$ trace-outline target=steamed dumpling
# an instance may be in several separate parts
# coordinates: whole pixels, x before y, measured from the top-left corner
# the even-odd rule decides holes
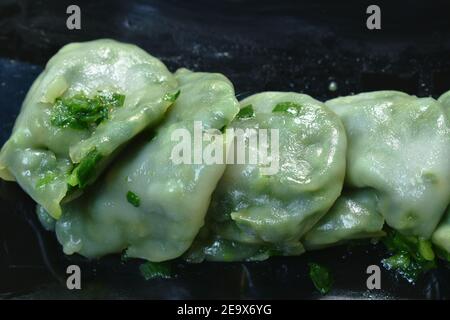
[[[433,243],[450,254],[450,207],[449,207],[446,214],[433,234],[432,239]],[[450,91],[448,91],[441,95],[438,100],[443,106],[449,120],[450,122]]]
[[[441,249],[443,250],[450,255],[450,207],[449,207],[446,214],[433,234],[432,238],[432,242]]]
[[[377,210],[377,195],[371,190],[362,190],[353,191],[355,190],[348,191],[341,195],[330,210],[304,237],[303,242],[306,250],[311,250],[320,249],[328,246],[337,245],[349,240],[378,237],[383,236],[384,232],[382,231],[384,223],[384,218]]]
[[[177,164],[173,161],[172,152],[179,142],[172,139],[176,129],[193,133],[194,121],[201,121],[201,130],[216,129],[217,133],[234,118],[239,109],[232,85],[225,77],[219,74],[203,73],[194,73],[182,68],[175,75],[180,85],[180,94],[163,123],[157,128],[155,136],[140,142],[132,148],[124,151],[118,162],[113,164],[104,178],[93,186],[90,192],[64,206],[62,218],[56,222],[56,231],[58,239],[67,254],[79,253],[87,257],[97,257],[126,250],[126,256],[141,258],[153,261],[162,261],[178,257],[188,249],[204,222],[204,217],[210,202],[210,197],[225,169],[223,160],[216,164],[183,164]]]
[[[300,255],[306,251],[301,242],[287,243],[264,243],[262,242],[254,243],[236,240],[228,240],[216,235],[209,234],[206,229],[203,229],[192,246],[184,257],[187,262],[194,263],[199,263],[203,261],[231,262],[246,261],[262,261],[267,259],[272,256],[289,256]]]
[[[333,99],[326,102],[327,106],[337,113],[343,122],[347,133],[348,146],[346,181],[350,187],[371,188],[378,194],[377,209],[384,217],[388,225],[401,232],[407,234],[429,238],[440,220],[450,200],[450,124],[440,103],[431,98],[419,98],[395,91],[380,91]]]
[[[441,95],[438,100],[442,105],[443,106],[449,120],[450,120],[450,91],[447,91],[447,92]]]
[[[215,192],[207,215],[206,240],[200,236],[188,259],[198,261],[204,258],[211,260],[232,260],[256,258],[260,259],[268,256],[268,252],[287,255],[298,254],[304,251],[299,239],[312,228],[329,209],[340,194],[344,179],[346,143],[345,131],[338,117],[321,103],[306,95],[294,93],[266,92],[251,96],[241,102],[241,112],[227,129],[278,129],[279,139],[279,171],[268,174],[263,171],[269,165],[260,163],[252,164],[248,161],[244,164],[229,164]],[[257,154],[259,151],[251,142],[248,138],[245,147],[246,154]]]
[[[434,232],[432,238],[433,243],[440,248],[444,250],[450,255],[450,206],[445,215],[435,231]],[[441,95],[438,100],[443,106],[449,120],[450,122],[450,91],[448,91]]]
[[[75,190],[82,188],[93,181],[118,148],[142,130],[151,126],[161,119],[165,111],[172,103],[173,92],[177,86],[175,78],[160,61],[134,45],[120,43],[112,40],[98,40],[84,43],[73,43],[65,46],[49,60],[45,69],[35,81],[29,91],[23,103],[21,111],[10,138],[3,147],[0,156],[0,177],[7,180],[16,180],[26,192],[55,218],[59,218],[61,212],[60,203],[70,190],[73,198]]]

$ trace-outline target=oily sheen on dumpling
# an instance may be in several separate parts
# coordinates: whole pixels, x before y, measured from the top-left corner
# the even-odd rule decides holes
[[[261,260],[272,254],[294,255],[304,252],[300,238],[316,224],[332,205],[341,192],[345,171],[346,138],[344,129],[338,117],[323,104],[306,95],[287,92],[265,92],[248,97],[240,103],[242,116],[235,119],[227,129],[277,129],[279,134],[279,170],[275,174],[267,175],[261,170],[268,165],[259,163],[229,164],[214,194],[207,216],[207,222],[204,232],[207,236],[201,235],[188,256],[188,260],[199,261],[203,259],[229,261],[247,259]],[[259,151],[247,141],[245,146],[248,154],[255,154]],[[246,111],[253,109],[253,113]]]
[[[171,140],[175,130],[186,130],[192,133],[195,121],[201,121],[203,130],[214,129],[220,134],[219,130],[229,123],[237,113],[239,108],[231,83],[222,74],[194,73],[182,68],[175,75],[180,85],[180,95],[169,111],[164,121],[157,129],[153,138],[149,136],[132,148],[124,150],[119,160],[110,167],[106,176],[93,186],[86,194],[64,206],[62,218],[56,222],[56,231],[58,239],[67,254],[79,253],[87,257],[97,257],[126,250],[126,256],[141,258],[153,261],[162,261],[178,257],[188,249],[204,222],[204,217],[210,202],[210,197],[225,169],[223,162],[215,164],[194,164],[174,163],[171,152],[179,142]],[[137,203],[130,202],[126,195],[130,192],[140,199]]]
[[[432,236],[432,242],[438,247],[446,252],[449,257],[450,257],[450,207],[449,207],[446,213],[446,214],[434,232]]]
[[[450,122],[450,91],[447,91],[438,98],[438,100],[442,105],[446,113],[449,120]]]
[[[377,198],[375,193],[371,190],[348,190],[338,198],[333,206],[329,211],[305,236],[302,242],[307,250],[313,250],[340,244],[346,241],[357,239],[379,237],[384,235],[383,228],[384,222],[384,218],[377,210]]]
[[[344,124],[348,140],[346,182],[349,186],[359,188],[372,188],[378,196],[377,209],[384,217],[388,225],[402,233],[429,238],[439,222],[450,200],[450,124],[441,104],[431,98],[419,98],[395,91],[379,91],[328,100],[325,104],[338,114]]]
[[[25,99],[10,138],[3,147],[0,156],[0,177],[7,180],[16,180],[24,190],[52,216],[58,219],[61,213],[60,203],[69,192],[72,198],[76,192],[94,180],[118,149],[138,133],[159,121],[172,102],[169,96],[177,87],[175,78],[160,61],[134,45],[120,43],[112,40],[98,40],[82,43],[73,43],[65,46],[54,56],[48,62],[45,69],[34,82]]]

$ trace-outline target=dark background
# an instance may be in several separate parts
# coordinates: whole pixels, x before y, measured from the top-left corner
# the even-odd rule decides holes
[[[368,90],[395,89],[422,96],[437,96],[450,88],[450,1],[272,1],[262,0],[182,1],[178,0],[158,1],[22,1],[0,0],[0,145],[7,139],[26,92],[49,58],[64,44],[107,37],[136,44],[162,60],[174,72],[179,66],[201,71],[221,72],[232,80],[239,98],[265,89],[303,92],[321,100]],[[204,263],[196,266],[174,261],[175,279],[146,281],[138,273],[140,261],[120,262],[119,257],[108,257],[91,263],[80,257],[65,257],[52,234],[44,231],[35,220],[33,202],[14,184],[0,181],[0,298],[170,298],[322,298],[315,291],[307,275],[307,263],[314,260],[330,267],[335,277],[335,289],[325,298],[450,298],[450,271],[444,267],[427,273],[414,286],[382,269],[382,291],[366,291],[366,267],[371,264],[378,264],[386,254],[381,246],[370,245],[334,248],[297,257],[275,258],[259,263]],[[65,289],[65,266],[75,263],[82,265],[82,291],[73,292]],[[370,3],[381,6],[382,30],[366,29],[366,8]],[[81,6],[81,30],[67,30],[65,10],[70,3]],[[336,81],[337,90],[331,92],[328,88],[331,81]]]

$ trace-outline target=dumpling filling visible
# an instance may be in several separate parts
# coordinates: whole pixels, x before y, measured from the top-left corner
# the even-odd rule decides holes
[[[132,148],[124,150],[119,160],[110,167],[105,177],[93,186],[84,196],[69,203],[63,207],[63,214],[56,224],[57,237],[67,254],[79,253],[87,257],[97,257],[126,250],[126,256],[141,258],[153,261],[161,261],[175,258],[183,254],[190,246],[204,222],[204,218],[210,202],[210,197],[225,169],[222,159],[219,163],[177,164],[172,160],[172,152],[179,143],[171,138],[177,132],[186,132],[193,135],[194,121],[201,121],[201,130],[206,131],[215,129],[216,134],[221,135],[220,130],[232,120],[239,110],[232,85],[225,77],[219,74],[193,73],[184,69],[178,71],[175,75],[180,85],[180,94],[163,123],[158,127],[154,136],[146,136]]]
[[[266,174],[267,164],[263,163],[251,164],[249,160],[244,164],[229,164],[214,194],[207,217],[207,224],[186,258],[191,261],[212,260],[220,260],[224,261],[262,259],[274,254],[295,255],[304,251],[300,238],[314,226],[330,208],[340,194],[344,180],[345,168],[346,139],[344,129],[338,117],[321,103],[306,95],[294,93],[267,92],[254,95],[242,101],[240,113],[227,129],[274,129],[278,131],[279,139],[279,158],[278,171]],[[261,152],[261,146],[254,146],[249,135],[245,142],[245,150],[247,155],[254,155]]]
[[[363,238],[381,238],[391,256],[381,261],[387,269],[398,270],[409,280],[436,266],[436,256],[450,260],[450,90],[438,99],[420,98],[396,91],[379,91],[338,98],[322,103],[306,95],[292,92],[265,92],[253,95],[238,103],[231,83],[224,75],[179,69],[174,75],[161,62],[136,46],[109,40],[67,44],[51,59],[28,92],[10,138],[0,150],[0,178],[17,182],[38,203],[36,213],[45,230],[54,231],[66,254],[80,254],[91,259],[114,253],[159,262],[182,257],[191,262],[210,261],[248,261],[263,260],[276,255],[300,255],[306,250],[315,250]]]
[[[170,98],[177,85],[174,77],[160,61],[134,45],[120,43],[112,40],[99,40],[83,43],[75,43],[65,46],[49,61],[45,69],[33,84],[26,97],[10,138],[3,147],[0,156],[0,177],[7,180],[16,180],[30,196],[55,218],[59,218],[61,214],[60,203],[74,197],[87,185],[93,182],[120,147],[138,133],[158,122],[172,102]]]

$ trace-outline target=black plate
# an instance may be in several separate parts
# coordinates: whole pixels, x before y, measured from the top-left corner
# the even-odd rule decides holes
[[[183,66],[194,70],[222,72],[232,80],[240,97],[259,91],[277,90],[305,92],[320,100],[367,90],[398,89],[412,94],[437,96],[450,88],[450,29],[448,1],[410,1],[402,3],[378,1],[382,11],[382,30],[370,31],[365,27],[367,2],[361,1],[296,1],[235,0],[219,1],[76,1],[82,10],[82,30],[69,31],[66,27],[66,8],[72,2],[60,1],[5,1],[0,2],[0,131],[1,145],[7,139],[27,90],[46,62],[62,45],[71,42],[107,37],[136,44],[163,60],[172,71]],[[314,261],[325,264],[333,271],[335,279],[334,290],[324,298],[421,298],[448,299],[450,295],[450,270],[444,267],[429,272],[413,285],[382,268],[382,290],[369,291],[366,287],[366,266],[377,264],[387,255],[381,245],[372,245],[334,248],[297,257],[275,258],[259,263],[204,263],[196,266],[174,261],[175,279],[145,281],[138,272],[139,261],[121,262],[119,257],[113,256],[90,262],[78,256],[67,257],[62,254],[53,234],[44,231],[36,221],[33,202],[16,184],[0,181],[0,298],[221,298],[323,298],[315,290],[307,275],[307,262]],[[82,291],[68,291],[65,285],[66,267],[70,264],[79,264],[82,270]],[[331,80],[337,83],[337,91],[327,90]]]

